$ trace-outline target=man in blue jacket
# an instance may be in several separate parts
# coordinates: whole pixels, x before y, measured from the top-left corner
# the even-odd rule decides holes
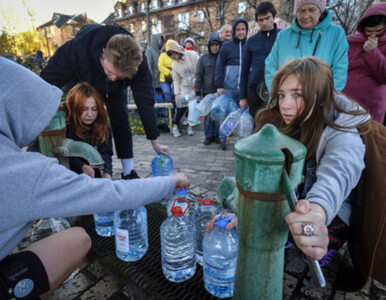
[[[78,82],[87,81],[104,97],[104,102],[107,108],[111,124],[118,158],[122,161],[123,170],[122,179],[129,179],[139,178],[134,168],[132,135],[129,124],[127,104],[127,87],[130,86],[147,136],[156,152],[165,154],[169,154],[168,147],[158,144],[157,138],[159,134],[154,111],[154,95],[152,85],[152,79],[145,56],[143,56],[138,44],[130,33],[118,26],[91,24],[82,28],[74,38],[61,46],[50,60],[47,66],[41,73],[41,77],[48,82],[60,88],[70,88]]]
[[[220,95],[225,94],[232,98],[238,105],[239,99],[240,75],[241,63],[248,30],[248,23],[246,19],[242,18],[238,18],[234,20],[232,27],[232,39],[223,44],[217,58],[215,74],[215,85],[217,89],[217,93]],[[221,149],[226,150],[226,137],[220,134]]]
[[[264,77],[265,61],[266,57],[268,56],[275,41],[279,30],[274,22],[274,19],[276,15],[276,10],[272,3],[268,1],[264,1],[259,4],[256,10],[255,17],[260,29],[260,31],[248,39],[245,46],[243,57],[241,70],[240,91],[240,108],[244,110],[248,104],[250,115],[254,117],[257,111],[265,106],[264,98],[262,100],[262,94],[266,92]]]

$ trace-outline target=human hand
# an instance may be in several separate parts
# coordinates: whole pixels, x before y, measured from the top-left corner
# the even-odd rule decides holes
[[[82,167],[82,173],[87,175],[93,178],[95,177],[95,170],[93,168],[86,164],[85,163]]]
[[[303,253],[312,258],[319,260],[327,253],[328,242],[329,243],[327,226],[325,225],[326,217],[324,210],[320,205],[314,203],[310,203],[306,200],[299,200],[296,207],[296,211],[288,214],[285,219],[289,226],[289,229],[296,244]],[[312,224],[314,232],[312,236],[307,236],[303,234],[303,229],[305,224]]]
[[[169,148],[165,145],[161,145],[159,144],[157,139],[155,140],[151,140],[151,144],[152,144],[154,150],[158,153],[163,154],[169,156],[170,156]]]
[[[180,191],[182,187],[187,187],[185,188],[189,189],[190,183],[190,182],[186,175],[182,173],[176,173],[172,175],[171,175],[175,181],[176,183],[176,188],[179,192]]]
[[[221,214],[214,216],[208,225],[205,231],[208,232],[213,229],[215,223],[217,219],[220,215]],[[236,227],[237,225],[237,217],[232,218],[234,219],[229,220],[231,221],[226,225],[225,229],[229,230]],[[233,213],[226,213],[226,217],[230,217],[236,215]]]
[[[363,49],[366,53],[378,47],[378,38],[376,37],[369,37],[367,41],[364,43],[363,48]]]
[[[245,110],[247,107],[247,99],[243,98],[244,99],[240,99],[239,103],[241,110]]]
[[[217,94],[220,95],[222,95],[224,93],[224,89],[222,88],[218,88],[217,90]]]

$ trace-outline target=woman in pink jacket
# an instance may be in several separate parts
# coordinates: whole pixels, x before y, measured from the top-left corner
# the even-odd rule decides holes
[[[349,67],[346,86],[343,93],[356,100],[369,111],[374,120],[383,123],[385,118],[386,104],[386,2],[374,3],[363,15],[357,26],[358,33],[348,36],[347,38],[349,45]]]

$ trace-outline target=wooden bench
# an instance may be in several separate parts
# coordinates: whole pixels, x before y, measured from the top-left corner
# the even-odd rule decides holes
[[[172,131],[172,115],[173,103],[167,102],[163,103],[156,103],[154,104],[154,108],[166,108],[168,111],[168,118],[169,128],[170,134]],[[137,108],[136,104],[128,104],[127,106],[129,110],[133,110],[137,109]]]

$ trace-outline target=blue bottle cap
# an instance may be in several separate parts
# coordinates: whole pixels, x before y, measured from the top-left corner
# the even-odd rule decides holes
[[[215,225],[222,227],[225,227],[230,221],[231,220],[237,216],[233,215],[231,217],[227,217],[221,216],[218,217],[215,223]]]
[[[179,192],[176,188],[175,191],[175,193],[178,195],[182,196],[186,196],[188,193],[188,189],[187,191],[186,187],[182,187],[180,191]]]

